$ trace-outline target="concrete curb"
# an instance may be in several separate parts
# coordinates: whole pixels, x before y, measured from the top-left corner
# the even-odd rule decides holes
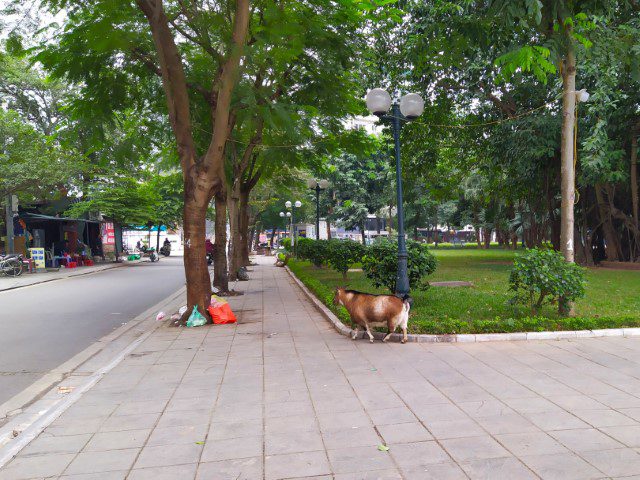
[[[79,276],[89,275],[102,272],[108,270],[115,268],[122,267],[127,265],[132,262],[122,263],[114,263],[112,264],[104,265],[99,268],[89,271],[84,271],[80,270],[76,272],[71,273],[68,275],[52,278],[35,279],[38,280],[31,283],[27,283],[22,285],[17,285],[4,288],[0,288],[0,292],[9,291],[21,288],[23,288],[50,282],[62,280]],[[39,275],[37,272],[35,275]]]
[[[166,299],[149,308],[126,324],[106,335],[60,366],[50,372],[22,392],[6,402],[0,407],[7,420],[0,428],[0,467],[14,456],[85,393],[141,343],[166,322],[155,321],[155,313],[160,309],[166,311],[183,303],[183,298],[186,287],[182,287]],[[57,387],[62,383],[73,390],[69,394],[58,392]],[[15,431],[18,435],[14,438]]]
[[[619,329],[609,329],[565,331],[524,332],[504,333],[472,334],[444,334],[440,335],[426,334],[408,334],[408,342],[421,343],[467,343],[501,341],[557,340],[584,338],[609,337],[633,337],[640,336],[640,328],[623,328]],[[295,282],[340,334],[350,337],[353,331],[350,327],[343,324],[337,316],[317,298],[289,268],[289,266],[284,267]],[[400,342],[402,335],[394,332],[388,341]],[[386,334],[380,332],[372,332],[375,339],[382,340]],[[365,332],[359,332],[359,338],[363,338]]]

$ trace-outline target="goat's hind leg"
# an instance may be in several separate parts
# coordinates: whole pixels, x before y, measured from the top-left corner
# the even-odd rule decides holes
[[[356,340],[358,336],[359,332],[357,324],[356,327],[352,330],[351,337],[352,340]]]

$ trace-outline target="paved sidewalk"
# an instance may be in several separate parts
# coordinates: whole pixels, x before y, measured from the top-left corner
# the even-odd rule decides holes
[[[192,329],[161,327],[0,471],[0,479],[56,478],[113,480],[168,479],[339,479],[560,479],[629,478],[640,473],[640,338],[610,338],[536,342],[504,342],[473,344],[387,344],[352,341],[334,332],[283,270],[265,263],[251,272],[252,281],[240,284],[246,295],[230,300],[241,321],[238,326],[213,326]],[[382,443],[390,450],[377,450]]]
[[[56,272],[47,272],[29,273],[25,271],[20,277],[9,277],[0,275],[0,291],[7,290],[67,278],[101,271],[122,266],[127,263],[112,263],[97,264],[93,266],[84,266],[73,269],[67,269],[62,267]]]

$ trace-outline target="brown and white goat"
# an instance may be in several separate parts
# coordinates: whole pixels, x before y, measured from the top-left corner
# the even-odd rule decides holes
[[[345,307],[356,326],[352,334],[353,341],[357,338],[359,326],[363,327],[368,335],[371,343],[375,340],[369,327],[387,326],[388,332],[383,341],[385,343],[398,326],[403,332],[402,344],[407,342],[407,328],[410,306],[410,296],[406,296],[402,299],[393,295],[375,295],[337,287],[334,298],[334,304],[339,304]]]

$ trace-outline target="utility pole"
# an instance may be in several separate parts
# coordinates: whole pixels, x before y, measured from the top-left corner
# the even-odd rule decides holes
[[[14,253],[14,239],[13,216],[13,196],[9,194],[6,197],[6,250],[6,254]]]

